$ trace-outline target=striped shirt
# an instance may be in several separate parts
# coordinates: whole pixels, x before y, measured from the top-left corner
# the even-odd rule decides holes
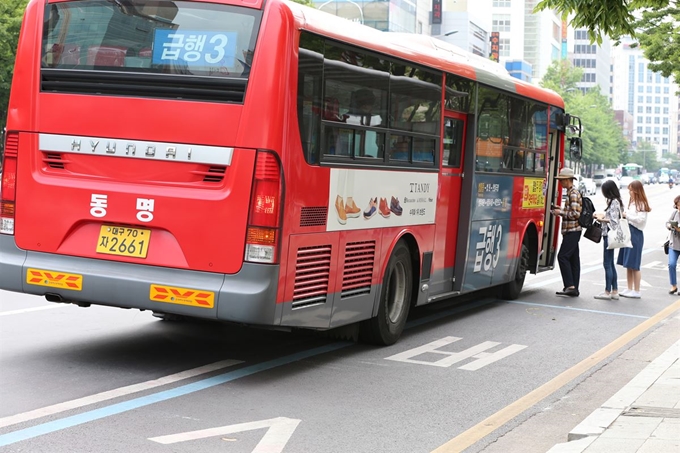
[[[567,191],[568,198],[561,212],[560,216],[564,218],[561,227],[561,233],[564,234],[570,232],[582,231],[582,228],[578,222],[582,208],[582,195],[574,185]]]

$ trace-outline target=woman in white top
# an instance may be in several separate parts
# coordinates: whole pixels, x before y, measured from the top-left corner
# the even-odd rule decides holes
[[[630,226],[632,248],[623,248],[619,249],[617,263],[627,269],[627,289],[621,292],[619,296],[631,298],[641,298],[640,290],[641,274],[640,268],[641,264],[641,258],[644,242],[644,236],[642,230],[646,227],[647,215],[651,210],[642,184],[638,179],[629,184],[628,188],[630,199],[625,214]]]

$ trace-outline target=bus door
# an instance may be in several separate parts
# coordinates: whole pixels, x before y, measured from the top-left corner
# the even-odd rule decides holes
[[[546,201],[545,212],[545,218],[541,248],[538,265],[539,269],[544,269],[549,268],[555,265],[555,259],[557,252],[557,242],[560,232],[556,229],[557,217],[552,215],[550,211],[551,204],[557,204],[561,203],[561,186],[555,178],[560,168],[559,149],[561,141],[559,138],[562,133],[555,129],[551,129],[549,136],[549,149],[547,167],[548,168]]]
[[[438,195],[436,215],[436,228],[433,259],[433,272],[430,283],[430,294],[452,291],[453,287],[453,281],[458,233],[463,172],[463,157],[467,116],[463,114],[452,112],[446,112],[443,125],[442,158],[440,185]]]

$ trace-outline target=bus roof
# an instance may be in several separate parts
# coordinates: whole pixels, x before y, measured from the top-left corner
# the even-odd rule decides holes
[[[286,4],[293,14],[298,28],[374,51],[411,61],[470,79],[507,91],[552,105],[564,108],[564,103],[561,97],[553,91],[539,87],[512,77],[500,64],[471,53],[444,41],[420,34],[385,32],[306,6],[284,0],[279,0]]]

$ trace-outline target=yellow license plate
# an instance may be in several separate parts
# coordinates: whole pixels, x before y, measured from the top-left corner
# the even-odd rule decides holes
[[[106,225],[101,225],[96,251],[98,253],[139,258],[146,258],[151,234],[151,230],[145,229],[116,226]]]

